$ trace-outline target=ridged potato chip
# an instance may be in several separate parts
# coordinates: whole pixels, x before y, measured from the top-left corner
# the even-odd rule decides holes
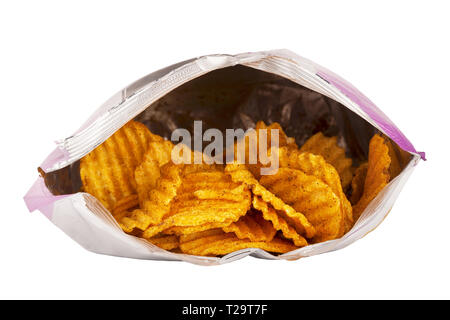
[[[239,250],[249,248],[258,248],[275,253],[283,253],[298,249],[293,244],[286,240],[275,238],[268,242],[260,241],[252,241],[248,239],[240,239],[233,233],[226,233],[220,229],[213,230],[210,230],[186,237],[180,237],[180,248],[183,253],[195,255],[208,256],[221,256]]]
[[[253,208],[254,208],[262,213],[264,219],[270,221],[275,229],[281,231],[284,237],[293,241],[294,245],[301,247],[308,245],[307,240],[303,237],[291,226],[279,215],[275,209],[269,205],[259,197],[255,196],[252,202]]]
[[[255,131],[251,132],[247,132],[245,136],[234,144],[232,148],[234,147],[234,158],[228,160],[229,163],[233,160],[237,163],[246,164],[249,171],[257,178],[261,177],[260,169],[265,166],[263,164],[264,162],[260,156],[266,157],[269,155],[268,152],[271,147],[272,139],[272,130],[278,130],[278,142],[277,147],[281,146],[285,146],[289,148],[297,148],[294,138],[288,137],[279,124],[276,122],[268,126],[262,121],[256,123]],[[266,139],[265,150],[267,151],[260,150],[260,137],[262,137],[262,130],[266,130]],[[239,152],[243,153],[240,158],[238,159]],[[229,149],[224,152],[225,156],[229,151]]]
[[[390,177],[391,181],[393,179],[400,174],[403,168],[407,165],[411,158],[411,155],[407,152],[398,147],[395,143],[388,138],[385,138],[386,144],[388,146],[389,150],[389,155],[391,159],[391,163],[389,169]]]
[[[232,232],[240,239],[248,239],[252,241],[271,241],[274,237],[277,231],[273,226],[271,222],[264,219],[261,213],[257,212],[249,212],[238,220],[223,228],[224,232]]]
[[[278,152],[279,162],[280,167],[284,167],[301,170],[306,174],[317,178],[329,186],[338,197],[341,203],[341,209],[345,218],[345,222],[343,225],[343,233],[346,233],[352,227],[354,222],[353,219],[352,207],[342,189],[339,175],[335,168],[326,162],[322,156],[306,152],[301,152],[298,150],[282,147],[276,150],[270,152]]]
[[[389,155],[389,148],[386,143],[386,140],[381,136],[377,134],[371,138],[369,145],[368,163],[367,172],[364,184],[364,189],[360,199],[353,208],[353,213],[355,222],[359,217],[367,206],[389,182],[390,178],[389,167],[390,169],[391,159]]]
[[[331,137],[326,137],[322,132],[318,132],[307,140],[304,145],[301,145],[300,152],[308,152],[317,155],[321,156],[336,169],[341,179],[342,188],[345,190],[349,185],[352,179],[353,174],[352,165],[352,159],[346,157],[345,150],[337,145],[337,136]]]
[[[223,167],[215,166],[209,166],[216,169],[211,171],[188,172],[182,178],[182,182],[179,187],[175,196],[168,206],[168,212],[160,223],[152,226],[145,230],[144,237],[148,238],[172,227],[189,227],[202,226],[209,223],[231,223],[237,221],[241,216],[245,215],[250,208],[251,202],[251,196],[250,191],[244,184],[233,182],[229,176],[223,172]]]
[[[151,216],[141,209],[136,209],[130,212],[126,211],[125,214],[116,217],[120,226],[124,232],[131,233],[137,229],[142,231],[146,229],[150,225],[152,221]]]
[[[267,150],[270,149],[271,143],[271,130],[278,130],[279,141],[278,145],[279,147],[286,146],[290,147],[297,148],[296,141],[295,143],[295,138],[289,137],[286,134],[279,123],[275,122],[267,126],[264,121],[258,121],[255,127],[256,131],[263,129],[267,129]]]
[[[364,188],[364,184],[367,173],[368,163],[364,162],[355,170],[354,175],[354,176],[351,183],[352,191],[350,198],[350,201],[352,205],[356,204],[358,202],[362,195]]]
[[[178,236],[191,234],[212,229],[223,228],[230,225],[233,222],[230,220],[225,220],[224,222],[220,222],[208,223],[202,225],[194,226],[177,226],[171,227],[167,229],[162,232],[163,234],[174,235],[180,235]]]
[[[296,231],[307,238],[313,238],[316,232],[314,227],[302,213],[298,212],[284,202],[279,198],[262,186],[259,182],[246,167],[245,165],[231,163],[226,166],[225,170],[231,177],[234,182],[243,183],[247,185],[251,189],[253,194],[260,197],[264,201],[270,204],[288,223],[294,227]]]
[[[171,250],[175,249],[179,247],[179,240],[177,236],[171,235],[159,235],[148,239],[147,240],[153,244],[165,250]]]
[[[112,211],[113,216],[117,219],[123,213],[134,209],[138,207],[139,203],[138,197],[135,193],[120,199],[116,202],[115,206]]]
[[[145,201],[148,200],[150,191],[156,187],[157,180],[160,176],[160,168],[171,160],[171,152],[173,148],[173,143],[170,141],[156,141],[154,142],[150,142],[141,164],[136,168],[135,173],[136,187],[139,198],[139,202],[142,206]]]
[[[157,182],[156,187],[150,191],[149,199],[145,201],[141,207],[141,209],[133,211],[131,215],[122,219],[121,224],[127,231],[131,228],[138,228],[141,230],[145,230],[151,225],[157,225],[161,223],[164,217],[170,213],[171,204],[177,195],[178,190],[182,185],[184,177],[189,174],[199,172],[204,172],[202,173],[217,171],[219,166],[203,164],[186,165],[182,164],[176,165],[170,162],[161,167],[160,170],[161,175]]]
[[[304,214],[310,223],[315,227],[316,233],[312,242],[320,242],[335,239],[343,235],[345,218],[341,209],[341,204],[339,198],[334,193],[330,187],[314,176],[307,175],[300,170],[288,168],[279,168],[276,174],[263,176],[260,181],[266,188],[287,203],[292,206],[295,210]]]
[[[80,160],[80,173],[83,189],[83,191],[91,194],[97,198],[107,209],[111,211],[119,200],[137,193],[134,177],[135,168],[140,164],[150,142],[163,140],[162,137],[152,134],[145,125],[131,120],[100,145]]]

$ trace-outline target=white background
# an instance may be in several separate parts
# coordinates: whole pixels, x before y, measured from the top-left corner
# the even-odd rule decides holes
[[[210,1],[175,3],[168,1],[147,2],[77,1],[70,5],[55,1],[26,2],[18,1],[0,4],[1,163],[0,278],[0,298],[248,298],[299,299],[308,298],[449,298],[450,276],[449,240],[450,236],[449,179],[449,56],[450,9],[446,1],[423,1],[421,5],[414,1],[377,1],[370,5],[361,1],[315,1],[313,5],[278,0],[274,2]],[[171,64],[200,55],[215,53],[234,53],[287,48],[332,70],[351,82],[385,111],[420,151],[427,151],[428,161],[420,163],[400,195],[391,213],[377,229],[361,240],[342,250],[293,262],[260,260],[248,258],[219,267],[203,267],[182,263],[132,260],[94,254],[85,250],[55,227],[39,212],[28,213],[22,198],[37,176],[36,168],[54,147],[53,141],[68,136],[75,131],[100,104],[123,87],[146,74]]]

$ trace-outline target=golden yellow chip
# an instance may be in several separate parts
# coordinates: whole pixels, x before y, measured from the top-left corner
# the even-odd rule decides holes
[[[407,165],[411,158],[411,155],[407,152],[398,147],[396,143],[385,137],[386,145],[388,146],[389,150],[389,155],[391,159],[391,162],[389,170],[391,180],[393,179],[400,174],[404,167]]]
[[[266,188],[292,207],[297,211],[303,213],[316,229],[316,234],[313,239],[314,242],[320,242],[335,239],[343,235],[345,218],[341,209],[341,204],[339,199],[334,193],[330,187],[314,176],[307,175],[300,170],[288,168],[279,168],[276,174],[263,176],[260,181]]]
[[[233,232],[240,239],[248,239],[252,241],[271,241],[274,237],[277,231],[273,226],[271,222],[264,219],[261,213],[257,212],[250,212],[243,216],[237,221],[223,228],[224,232]]]
[[[283,253],[298,249],[293,244],[286,240],[275,238],[268,242],[260,241],[252,241],[248,239],[240,239],[233,233],[225,233],[223,230],[215,229],[187,237],[180,237],[180,248],[183,253],[195,255],[208,256],[221,256],[239,250],[249,248],[258,248],[275,253]]]
[[[255,177],[260,178],[260,169],[265,166],[262,164],[270,159],[261,160],[261,156],[266,158],[268,156],[268,152],[271,147],[273,130],[278,130],[278,144],[274,144],[277,146],[285,146],[291,148],[297,148],[294,138],[288,137],[279,124],[275,122],[268,126],[263,121],[259,121],[256,125],[255,130],[247,132],[244,137],[229,147],[224,152],[224,160],[226,159],[226,155],[234,148],[234,158],[228,159],[227,163],[233,160],[238,163],[246,164],[248,169]],[[265,151],[260,149],[260,143],[262,143],[261,139],[265,139],[261,130],[266,130],[266,136]]]
[[[251,189],[253,194],[259,196],[264,201],[270,204],[288,223],[294,227],[296,231],[307,238],[313,238],[316,232],[314,227],[302,213],[298,212],[279,198],[262,186],[255,178],[245,165],[231,163],[226,166],[225,170],[231,177],[234,182],[247,184],[246,185]]]
[[[191,242],[198,239],[214,236],[219,235],[223,235],[224,231],[220,228],[216,228],[214,229],[210,229],[202,231],[195,232],[183,235],[182,234],[179,238],[180,244],[183,243]]]
[[[332,137],[328,137],[324,136],[322,132],[318,132],[307,140],[304,145],[300,148],[300,152],[308,152],[317,155],[321,156],[336,169],[341,179],[342,188],[345,190],[351,182],[353,174],[352,169],[352,159],[346,157],[344,149],[338,146],[336,136]]]
[[[117,201],[112,211],[113,216],[117,219],[120,216],[125,212],[127,211],[131,211],[136,208],[137,208],[139,204],[138,197],[136,194],[132,194]]]
[[[161,222],[153,225],[144,231],[144,237],[148,238],[172,227],[191,227],[202,226],[211,223],[219,224],[235,222],[249,210],[251,203],[251,196],[250,191],[244,184],[233,182],[229,176],[223,172],[223,167],[217,166],[208,166],[204,165],[202,171],[197,171],[193,170],[192,166],[187,166],[183,176],[181,178],[181,182],[176,192],[176,196],[166,206],[168,211],[163,216]]]
[[[144,201],[141,209],[133,211],[130,215],[126,216],[119,221],[119,223],[125,232],[130,232],[135,228],[142,230],[146,230],[148,226],[160,224],[165,215],[167,215],[170,211],[170,205],[173,199],[176,197],[178,189],[181,185],[184,174],[199,171],[215,170],[216,166],[201,164],[203,165],[176,165],[170,162],[160,168],[160,177],[157,181],[156,187],[150,191],[148,200]]]
[[[345,195],[341,186],[340,178],[335,168],[326,162],[322,156],[306,152],[301,152],[297,150],[283,147],[270,152],[278,152],[279,162],[280,167],[284,167],[301,170],[306,174],[316,177],[330,187],[332,190],[338,197],[341,203],[341,209],[345,218],[345,222],[343,226],[343,233],[346,233],[352,226],[354,221],[353,220],[352,206]]]
[[[161,141],[162,137],[152,134],[145,125],[135,121],[130,121],[116,132],[104,142],[80,160],[80,175],[84,191],[94,195],[110,212],[115,206],[117,201],[121,199],[137,193],[134,177],[135,168],[140,164],[147,149],[148,144],[153,141]]]
[[[161,235],[146,239],[153,244],[165,250],[171,250],[175,249],[179,247],[179,240],[177,236],[171,235]]]
[[[277,230],[281,231],[284,237],[288,239],[291,239],[296,246],[301,247],[308,245],[308,243],[306,239],[297,233],[297,231],[287,223],[285,219],[278,215],[276,210],[275,210],[258,196],[254,196],[252,203],[253,207],[254,208],[262,213],[264,219],[271,222],[273,227]]]
[[[171,152],[173,148],[173,145],[171,141],[156,141],[149,143],[148,148],[144,156],[142,163],[136,168],[135,173],[136,187],[139,198],[139,204],[143,205],[144,201],[148,200],[150,190],[155,189],[157,181],[160,176],[160,168],[171,160]]]
[[[295,142],[295,138],[289,137],[286,134],[283,130],[279,123],[275,122],[271,124],[268,126],[262,121],[258,121],[256,125],[255,130],[258,131],[262,129],[266,129],[267,131],[267,151],[271,146],[271,135],[272,131],[270,130],[278,130],[278,140],[279,138],[278,145],[279,147],[286,146],[297,148],[297,146]]]
[[[167,229],[162,232],[163,234],[174,235],[187,235],[197,233],[203,231],[219,228],[222,228],[230,225],[233,222],[230,220],[226,220],[223,222],[207,223],[202,225],[194,226],[190,226],[178,227],[180,226],[171,227]]]
[[[146,229],[151,223],[151,216],[149,215],[141,209],[136,209],[131,212],[128,212],[124,215],[120,215],[116,218],[118,221],[120,226],[125,232],[129,233],[133,232],[136,228],[142,231]]]
[[[389,149],[384,138],[377,134],[372,137],[369,144],[368,165],[367,172],[364,184],[364,190],[360,199],[354,207],[353,206],[354,221],[358,219],[367,206],[389,182],[390,178],[389,170],[391,161],[389,154]]]
[[[354,176],[351,183],[352,191],[350,199],[351,204],[353,204],[353,205],[357,203],[361,197],[364,189],[364,184],[367,173],[367,169],[368,165],[367,162],[363,162],[355,171]]]

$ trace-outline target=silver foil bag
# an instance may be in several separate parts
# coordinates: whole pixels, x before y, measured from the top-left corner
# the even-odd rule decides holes
[[[155,72],[135,82],[112,97],[76,132],[69,138],[59,141],[56,150],[38,167],[41,175],[24,198],[30,212],[38,208],[54,223],[85,248],[94,252],[132,258],[166,260],[182,260],[204,265],[212,265],[232,261],[249,255],[269,259],[296,259],[342,248],[362,237],[377,226],[389,212],[400,190],[420,158],[424,158],[389,119],[369,100],[351,85],[328,70],[285,50],[234,55],[212,55],[186,61]],[[411,154],[411,159],[400,174],[372,201],[351,230],[342,238],[312,245],[284,254],[276,256],[259,249],[244,249],[220,258],[194,256],[174,253],[163,250],[142,239],[124,233],[109,212],[91,195],[80,192],[79,160],[131,119],[142,122],[154,133],[169,139],[174,129],[183,128],[193,133],[194,121],[202,120],[203,131],[213,127],[220,130],[254,128],[257,121],[262,120],[267,123],[279,122],[289,137],[294,137],[299,147],[314,133],[321,131],[328,135],[337,135],[339,145],[345,148],[347,155],[352,158],[354,167],[367,158],[369,140],[377,131],[391,138],[395,145]]]

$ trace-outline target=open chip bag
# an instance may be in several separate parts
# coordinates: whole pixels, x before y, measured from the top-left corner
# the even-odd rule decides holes
[[[378,226],[389,212],[402,187],[420,159],[426,160],[382,111],[350,84],[328,70],[287,50],[276,50],[234,55],[211,55],[184,61],[152,73],[133,83],[110,98],[72,136],[58,142],[56,148],[39,167],[39,177],[24,198],[29,211],[39,210],[57,226],[86,249],[97,253],[150,260],[181,260],[203,265],[217,265],[250,255],[259,258],[293,260],[343,248],[362,237]]]

